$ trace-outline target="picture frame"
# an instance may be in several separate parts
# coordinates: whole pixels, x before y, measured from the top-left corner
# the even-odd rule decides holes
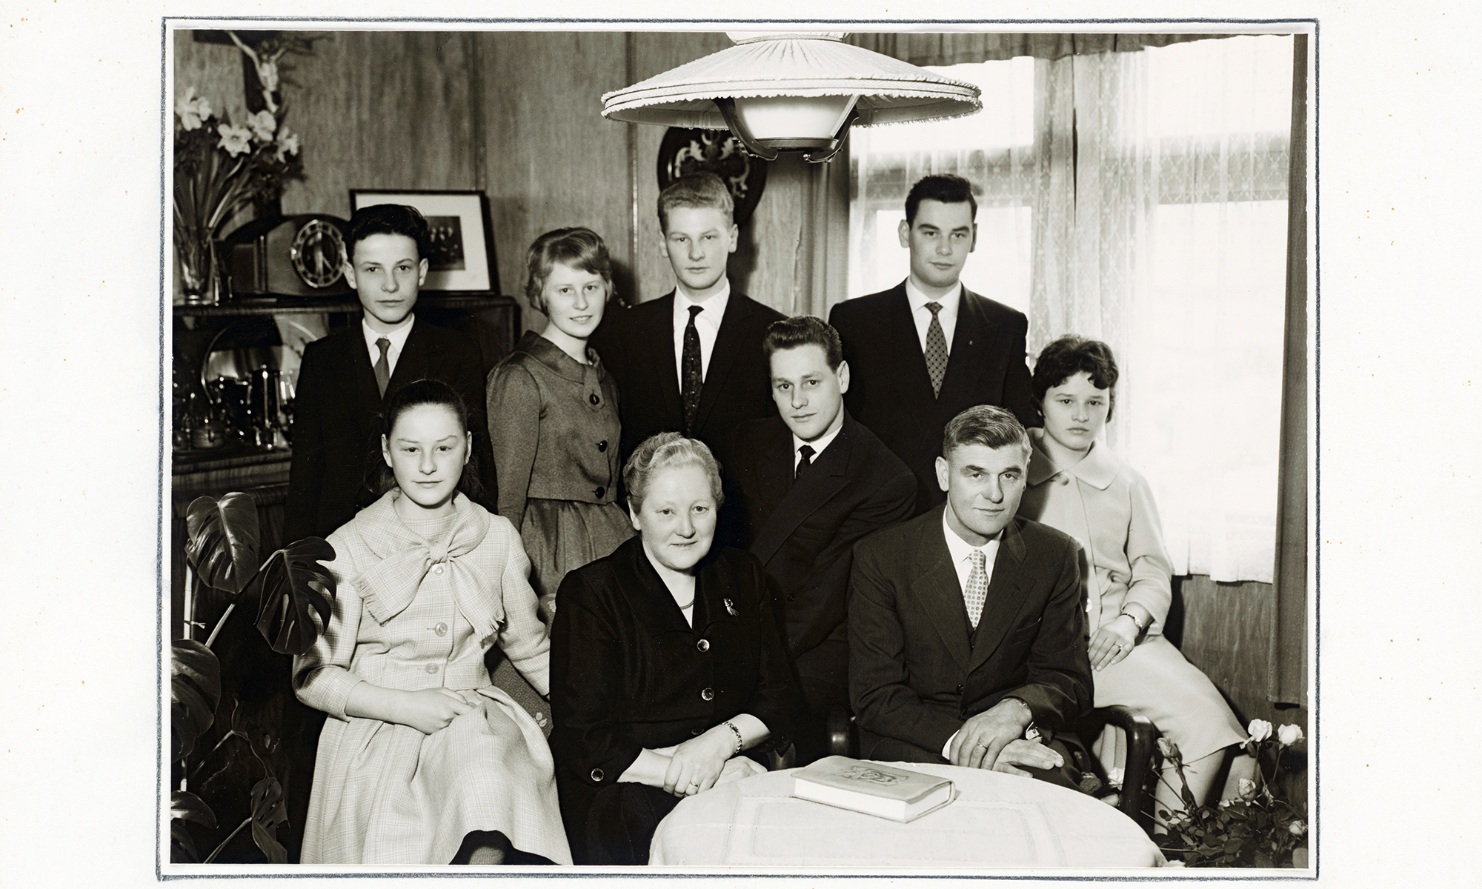
[[[420,290],[443,292],[499,292],[499,283],[487,195],[482,191],[386,189],[350,189],[351,213],[366,207],[381,204],[403,204],[415,207],[428,219],[432,237],[428,274]]]

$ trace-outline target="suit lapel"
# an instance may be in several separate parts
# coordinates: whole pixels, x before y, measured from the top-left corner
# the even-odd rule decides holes
[[[913,595],[923,603],[944,645],[964,672],[968,670],[972,654],[966,610],[959,582],[941,530],[941,506],[929,514],[937,517],[937,521],[924,523],[916,545],[915,578],[910,587]]]
[[[712,409],[719,400],[721,390],[735,363],[745,338],[742,328],[750,311],[749,300],[733,290],[722,318],[716,339],[705,374],[694,429],[703,428]]]
[[[667,413],[671,413],[676,418],[682,418],[683,409],[675,358],[673,310],[675,295],[672,291],[654,302],[654,311],[659,315],[643,326],[639,337],[646,345],[645,354],[630,357],[639,365],[650,367],[650,382],[654,391],[660,394]]]
[[[928,401],[932,399],[931,381],[924,354],[905,289],[903,280],[890,294],[885,331],[888,342],[887,355],[900,356],[900,369],[914,385],[921,397]]]
[[[425,329],[425,322],[417,320],[413,324],[388,384],[387,393],[412,381],[429,376],[427,369],[433,364],[436,348]],[[374,372],[372,378],[374,384]]]
[[[795,482],[791,481],[793,467],[790,432],[774,451],[782,457],[780,463],[769,453],[766,460],[771,483],[779,474],[786,491],[766,518],[766,525],[753,542],[750,550],[766,565],[798,526],[839,492],[848,482],[847,469],[851,452],[848,430],[849,420],[846,415],[845,426],[804,475]]]
[[[964,286],[960,297],[958,317],[947,369],[939,399],[945,403],[958,404],[974,403],[975,380],[985,363],[991,331],[975,296]]]
[[[340,395],[352,399],[358,406],[356,417],[372,417],[378,415],[382,404],[382,399],[377,386],[361,326],[357,322],[351,330],[345,332],[341,341],[343,352],[340,360],[348,376],[343,382],[347,389]]]
[[[1006,526],[998,552],[972,649],[971,669],[977,669],[997,649],[1009,631],[1017,626],[1016,621],[1025,601],[1021,588],[1024,578],[1024,564],[1026,549],[1018,530],[1018,519]]]

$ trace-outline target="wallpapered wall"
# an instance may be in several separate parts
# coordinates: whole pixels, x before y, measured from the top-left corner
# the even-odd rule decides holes
[[[501,290],[522,300],[524,251],[539,233],[559,226],[588,225],[604,237],[619,268],[618,284],[631,302],[658,297],[674,285],[667,263],[658,253],[656,160],[664,128],[616,123],[600,117],[601,95],[730,45],[720,33],[518,32],[341,32],[316,42],[310,56],[290,56],[283,96],[289,110],[285,125],[302,134],[306,179],[289,185],[281,204],[285,213],[316,211],[348,216],[350,188],[477,189],[488,194]],[[800,270],[803,182],[815,172],[793,158],[772,164],[762,202],[742,234],[732,276],[745,293],[789,313],[804,282]],[[240,52],[233,45],[197,42],[191,32],[175,33],[175,93],[193,85],[216,104],[240,115],[245,109]],[[527,326],[541,327],[540,315],[526,311]]]
[[[501,290],[523,301],[524,251],[538,233],[560,226],[586,224],[603,235],[618,266],[617,282],[629,299],[654,299],[674,285],[658,247],[656,157],[663,129],[610,122],[600,116],[600,95],[731,45],[722,33],[517,32],[342,32],[316,43],[312,55],[291,57],[283,97],[290,108],[286,125],[302,134],[307,178],[291,184],[282,201],[284,213],[316,211],[349,216],[349,188],[478,189],[489,195]],[[1203,577],[1182,582],[1182,649],[1223,690],[1243,717],[1307,724],[1305,709],[1276,709],[1266,701],[1270,662],[1267,640],[1273,596],[1269,584],[1216,584]],[[800,310],[809,275],[802,235],[806,181],[820,172],[793,158],[772,163],[763,197],[732,262],[733,278],[744,292],[788,314]],[[189,86],[240,116],[244,112],[242,59],[235,46],[197,42],[190,32],[176,32],[174,45],[176,94]],[[525,307],[525,325],[539,329],[545,320]]]

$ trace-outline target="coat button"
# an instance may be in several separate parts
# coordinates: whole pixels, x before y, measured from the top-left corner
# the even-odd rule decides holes
[[[444,572],[444,567],[440,564],[433,567],[433,573],[441,576]]]
[[[696,648],[702,652],[706,652],[709,650],[710,646],[708,639],[701,638],[698,642]]]
[[[434,631],[438,637],[445,636],[448,631],[448,625],[444,622],[440,622],[435,626]]]
[[[1069,484],[1069,477],[1062,474],[1058,478],[1057,483],[1063,486]]]
[[[589,396],[589,402],[595,406],[600,404],[600,399],[599,395],[595,393],[591,393]]]
[[[600,768],[594,768],[589,775],[594,782],[601,782],[604,778],[604,771]]]
[[[697,727],[690,730],[690,734],[696,737],[703,733],[703,729]]]
[[[428,663],[425,669],[428,674],[434,674],[438,672],[438,667],[436,664]]]
[[[707,687],[701,691],[700,696],[703,700],[708,702],[713,700],[715,695],[712,688]]]
[[[597,449],[601,452],[605,452],[608,446],[608,442],[606,440],[602,440],[597,443]]]
[[[595,496],[600,499],[604,496],[606,490],[604,486],[597,486],[594,491]]]
[[[962,684],[958,684],[955,689],[955,693],[959,695],[963,693],[963,688],[964,688]]]

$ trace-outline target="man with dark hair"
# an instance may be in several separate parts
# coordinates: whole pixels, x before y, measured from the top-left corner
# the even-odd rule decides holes
[[[387,204],[361,208],[347,225],[344,266],[347,281],[356,290],[363,309],[361,322],[306,346],[293,400],[292,457],[284,523],[284,540],[327,535],[375,499],[374,472],[381,466],[377,422],[385,398],[404,384],[425,377],[447,382],[465,401],[482,483],[489,484],[492,459],[482,415],[484,369],[476,347],[460,333],[417,321],[413,311],[428,270],[429,228],[421,212],[410,206]],[[484,503],[493,509],[492,490]]]
[[[1025,425],[1038,425],[1026,362],[1027,321],[1024,314],[967,290],[960,282],[961,270],[976,244],[976,202],[968,181],[954,175],[932,175],[919,180],[909,192],[898,232],[900,245],[909,251],[909,276],[895,288],[835,304],[829,319],[844,341],[844,356],[854,369],[853,387],[845,400],[852,414],[876,433],[916,474],[918,481],[918,513],[942,502],[942,493],[936,485],[934,464],[945,423],[972,404],[992,404],[1009,408]]]
[[[854,544],[865,535],[909,518],[915,503],[915,480],[909,469],[865,427],[853,420],[842,406],[850,382],[850,368],[843,360],[838,334],[818,317],[800,316],[771,323],[762,344],[769,365],[772,397],[780,415],[751,421],[739,427],[732,474],[744,519],[741,540],[761,561],[779,591],[786,637],[810,713],[799,721],[796,743],[799,762],[805,763],[825,753],[826,721],[830,713],[845,714],[848,704],[847,586]]]
[[[759,344],[768,324],[783,317],[778,312],[732,290],[727,274],[728,256],[737,249],[739,231],[733,220],[733,199],[718,175],[703,172],[676,180],[660,193],[657,208],[661,231],[660,252],[668,261],[676,279],[676,289],[661,297],[608,315],[591,342],[619,386],[623,460],[645,439],[661,431],[678,431],[705,442],[725,466],[731,454],[731,437],[738,422],[770,413],[766,368]]]
[[[850,689],[861,737],[860,754],[868,759],[939,762],[1033,776],[1074,788],[1080,784],[1085,752],[1073,734],[1057,734],[1090,707],[1092,687],[1078,545],[1068,535],[1015,515],[1025,486],[1030,444],[1025,430],[1008,410],[978,405],[949,421],[935,471],[946,505],[898,526],[876,533],[856,547],[849,600]]]

